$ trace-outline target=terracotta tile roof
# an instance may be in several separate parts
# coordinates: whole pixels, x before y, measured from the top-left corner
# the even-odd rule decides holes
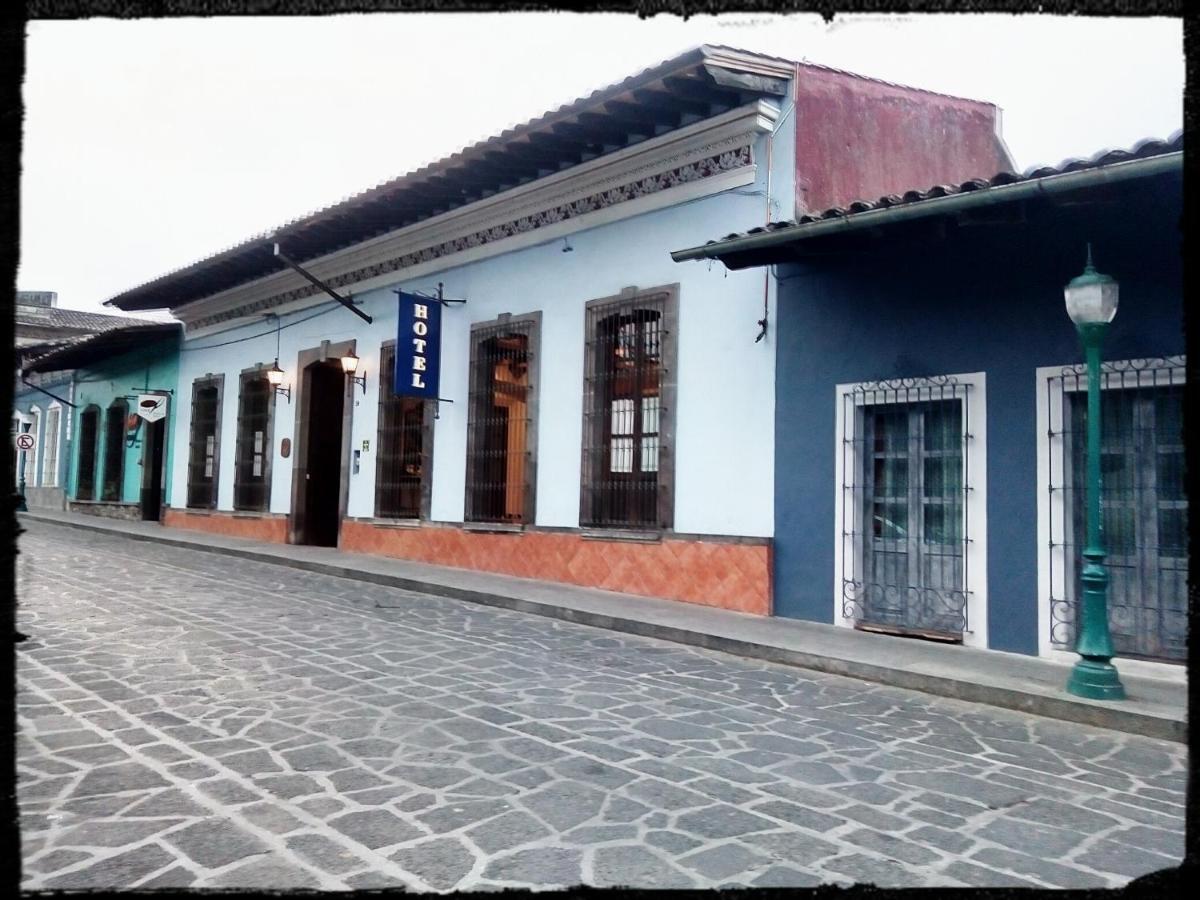
[[[710,70],[752,73],[765,82],[786,83],[797,66],[965,102],[985,104],[888,82],[801,60],[789,59],[707,43],[694,48],[458,150],[448,156],[303,215],[125,291],[105,301],[110,305],[127,310],[177,307],[278,271],[281,263],[271,254],[270,241],[280,240],[288,254],[301,263],[467,203],[463,195],[472,194],[490,177],[489,192],[507,189],[489,169],[497,165],[536,174],[540,167],[529,163],[530,158],[554,154],[553,146],[582,141],[604,145],[603,131],[624,127],[635,134],[639,131],[608,106],[640,107],[642,92],[658,94],[658,105],[642,106],[639,121],[665,124],[685,107],[734,97],[743,104],[755,91],[713,81]],[[428,192],[454,191],[453,198],[428,198]],[[582,114],[591,118],[586,126],[575,120]],[[548,138],[551,143],[538,147],[538,142]],[[683,105],[672,110],[672,101]]]
[[[16,327],[58,328],[99,332],[112,329],[146,324],[146,320],[124,316],[53,307],[38,307],[17,305],[15,319]]]

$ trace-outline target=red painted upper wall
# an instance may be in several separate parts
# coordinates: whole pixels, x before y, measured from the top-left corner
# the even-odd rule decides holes
[[[879,82],[828,69],[798,63],[796,73],[796,215],[815,213],[832,207],[946,183],[955,183],[978,177],[988,178],[1002,171],[1013,170],[1013,164],[997,134],[999,110],[994,105]]]

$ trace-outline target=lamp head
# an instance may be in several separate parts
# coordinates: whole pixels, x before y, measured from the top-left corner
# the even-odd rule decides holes
[[[1115,317],[1118,306],[1118,283],[1114,278],[1097,272],[1092,263],[1091,248],[1089,243],[1087,263],[1083,273],[1070,281],[1063,291],[1068,314],[1076,325],[1107,324]]]
[[[276,359],[272,367],[266,371],[266,376],[269,384],[273,387],[278,387],[282,382],[284,373],[278,365],[278,360]]]
[[[359,359],[352,350],[341,358],[342,367],[344,373],[353,375],[358,369]]]

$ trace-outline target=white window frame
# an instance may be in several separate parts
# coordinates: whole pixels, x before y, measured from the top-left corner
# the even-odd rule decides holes
[[[19,410],[14,410],[12,421],[12,434],[14,442],[16,436],[22,432],[21,426],[25,424],[29,424],[31,420],[29,414]],[[22,457],[27,456],[24,451],[16,450],[17,458],[14,467],[14,487],[20,488],[22,469],[21,465]],[[27,469],[28,463],[27,458],[25,462]]]
[[[31,456],[27,453],[26,466],[26,487],[41,487],[42,438],[41,434],[42,416],[42,410],[36,404],[30,407],[31,423],[30,431],[34,436],[36,442]]]
[[[45,487],[58,487],[58,473],[61,466],[61,440],[63,428],[63,406],[57,401],[53,401],[47,409],[47,418],[51,410],[57,410],[58,422],[53,437],[49,434],[48,429],[45,437],[46,445],[49,446],[49,441],[53,439],[55,452],[54,457],[54,464],[48,478],[45,471],[42,472],[42,480]]]
[[[1052,596],[1066,597],[1065,533],[1066,525],[1065,497],[1062,491],[1051,492],[1051,484],[1064,484],[1064,460],[1062,392],[1050,390],[1049,381],[1069,373],[1077,384],[1071,393],[1087,391],[1087,374],[1077,362],[1036,368],[1037,463],[1038,656],[1071,666],[1079,658],[1076,653],[1055,646],[1050,639],[1051,618],[1050,601]],[[1162,678],[1185,684],[1187,665],[1117,657],[1121,670],[1136,675]],[[1169,384],[1185,384],[1186,356],[1172,356],[1165,358],[1141,358],[1110,361],[1134,371],[1151,368],[1155,363],[1167,362],[1171,372]],[[1136,379],[1133,383],[1117,385],[1104,390],[1132,389],[1154,386]]]
[[[983,372],[937,376],[929,390],[931,399],[936,398],[943,382],[955,382],[970,392],[970,402],[966,404],[963,419],[964,436],[972,436],[965,442],[964,463],[971,476],[965,502],[966,533],[969,538],[963,554],[967,575],[967,628],[963,633],[963,647],[988,648],[987,487],[986,377]],[[844,533],[847,522],[846,497],[848,493],[842,485],[853,485],[858,472],[844,472],[844,442],[856,440],[857,417],[841,415],[848,397],[863,406],[861,389],[875,383],[861,382],[835,385],[835,496],[833,621],[838,626],[854,628],[855,618],[843,614],[842,580],[845,551]],[[913,379],[917,386],[906,390],[917,390],[926,379]],[[859,515],[858,511],[851,511],[851,516]]]

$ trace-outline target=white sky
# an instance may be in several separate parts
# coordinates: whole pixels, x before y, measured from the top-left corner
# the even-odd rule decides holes
[[[828,26],[815,14],[635,18],[619,14],[510,13],[506,14],[379,14],[310,18],[240,18],[31,22],[27,34],[19,289],[59,291],[59,306],[102,311],[104,299],[296,217],[430,162],[699,44],[716,43],[829,65],[884,79],[996,103],[1003,109],[1003,135],[1020,169],[1169,135],[1181,127],[1184,68],[1181,20],[1014,15],[839,16]],[[713,237],[728,230],[713,222]]]

